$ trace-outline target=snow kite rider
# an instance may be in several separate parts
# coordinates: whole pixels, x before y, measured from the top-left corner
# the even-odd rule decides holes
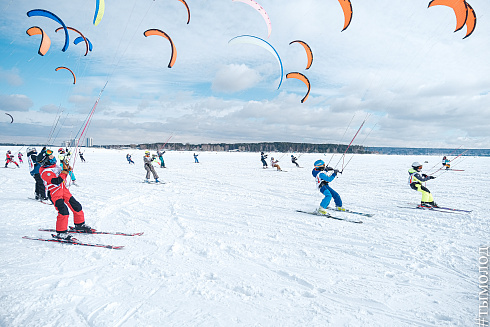
[[[266,160],[268,155],[264,154],[264,152],[261,152],[261,161],[263,165],[264,170],[265,168],[269,168],[268,167]]]
[[[48,200],[48,197],[46,196],[46,192],[44,184],[39,173],[39,170],[41,166],[37,161],[37,152],[36,148],[32,147],[27,149],[28,165],[29,163],[30,174],[35,180],[35,200]]]
[[[280,171],[282,170],[278,163],[279,161],[280,160],[275,160],[274,157],[271,157],[271,166],[276,168],[279,172]]]
[[[58,150],[59,156],[58,158],[60,162],[60,166],[63,166],[63,163],[67,164],[68,166],[71,154],[67,148],[66,151],[63,148],[59,148]],[[72,183],[75,184],[76,180],[75,176],[72,170],[70,170],[69,173]]]
[[[164,158],[163,160],[163,155],[165,152],[166,151],[161,152],[163,151],[157,151],[157,154],[160,161],[160,167],[162,168],[166,168],[165,165]]]
[[[450,168],[450,160],[446,158],[448,157],[444,156],[442,160],[442,164],[443,168],[448,169]]]
[[[135,164],[133,160],[132,161],[131,156],[132,155],[128,154],[127,153],[126,158],[129,164]]]
[[[72,169],[68,163],[62,161],[62,167],[58,166],[52,150],[44,148],[37,157],[37,161],[41,166],[39,172],[44,183],[50,193],[51,199],[58,212],[56,227],[56,235],[53,234],[53,237],[63,240],[73,240],[71,235],[68,232],[68,228],[69,208],[72,212],[74,217],[75,229],[81,232],[90,232],[92,227],[85,225],[84,213],[81,205],[72,195],[65,185],[65,181],[70,170]]]
[[[6,160],[5,167],[6,169],[8,165],[11,161],[12,162],[19,168],[20,168],[16,161],[14,159],[14,155],[12,155],[10,150],[8,150],[6,154]]]
[[[193,154],[195,162],[195,163],[199,163],[198,156],[199,155],[195,153]]]
[[[297,162],[297,160],[298,158],[293,155],[291,155],[291,162],[297,166],[295,167],[301,168]]]
[[[422,193],[421,204],[417,207],[425,208],[438,207],[438,205],[434,202],[432,194],[430,192],[422,183],[435,178],[434,176],[429,176],[425,174],[421,174],[422,164],[416,162],[412,162],[412,168],[408,170],[409,176],[409,183],[411,188],[417,191]]]
[[[342,201],[340,195],[329,186],[329,183],[333,181],[339,172],[339,170],[334,169],[330,167],[326,167],[325,163],[322,159],[315,161],[314,165],[314,169],[312,170],[312,174],[316,181],[317,186],[320,192],[325,196],[317,210],[318,213],[324,215],[328,214],[326,210],[332,198],[333,198],[336,206],[336,210],[341,211],[346,211],[342,206]],[[329,175],[324,171],[334,170],[333,174]]]
[[[159,177],[155,170],[154,165],[153,167],[152,163],[155,159],[155,157],[150,157],[150,153],[149,151],[145,151],[144,162],[144,167],[146,171],[146,178],[145,182],[148,183],[149,183],[150,173],[152,174],[156,182],[158,183],[159,181],[158,179]]]
[[[22,160],[23,155],[20,151],[18,154],[19,163],[23,163],[23,158]]]

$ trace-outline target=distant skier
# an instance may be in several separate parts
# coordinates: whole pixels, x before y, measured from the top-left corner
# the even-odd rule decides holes
[[[150,153],[149,151],[145,151],[144,162],[144,167],[146,171],[146,178],[145,182],[149,183],[150,173],[152,174],[154,178],[157,183],[159,182],[158,178],[159,178],[158,174],[156,172],[152,163],[154,161],[155,157],[150,157]]]
[[[444,156],[442,160],[442,164],[443,168],[447,169],[446,170],[450,168],[450,160],[445,157],[447,156]]]
[[[127,154],[126,158],[128,162],[128,164],[135,164],[133,160],[131,159],[131,155],[129,154]]]
[[[50,193],[51,199],[58,212],[56,227],[56,235],[53,234],[53,237],[63,240],[74,240],[68,232],[69,208],[72,212],[74,217],[75,229],[81,232],[90,232],[91,228],[85,224],[84,213],[81,205],[72,195],[65,185],[65,181],[70,170],[72,169],[68,163],[63,161],[61,167],[56,164],[56,159],[52,150],[46,150],[45,147],[37,157],[37,161],[41,166],[39,172],[44,183]]]
[[[82,162],[85,162],[85,160],[82,152],[80,150],[79,155],[79,156]]]
[[[264,154],[264,152],[261,152],[261,161],[263,165],[264,170],[265,168],[269,168],[268,167],[266,160],[268,156],[269,155]]]
[[[165,152],[166,151],[160,152],[162,151],[157,151],[157,154],[160,161],[160,167],[162,168],[166,168],[165,165],[164,158],[163,160],[163,155]]]
[[[20,168],[16,161],[14,159],[14,155],[12,155],[10,150],[8,150],[6,154],[6,159],[5,168],[7,168],[8,164],[12,162],[13,163],[19,168]]]
[[[19,163],[23,163],[23,158],[22,160],[23,155],[20,151],[18,154]]]
[[[195,163],[199,163],[199,161],[197,157],[198,157],[198,154],[194,153],[193,157],[194,156]]]
[[[278,163],[279,161],[274,159],[274,157],[271,157],[271,167],[273,167],[277,169],[279,171],[281,171],[282,170]]]
[[[48,199],[43,181],[39,173],[39,170],[41,166],[36,160],[37,158],[37,152],[36,148],[32,147],[27,149],[27,155],[30,172],[30,174],[35,180],[35,199],[38,200],[48,200]]]
[[[412,168],[408,170],[409,176],[409,184],[411,188],[417,191],[422,193],[421,204],[417,207],[425,208],[438,207],[438,205],[434,202],[432,194],[430,192],[422,183],[435,178],[434,176],[429,176],[425,174],[421,174],[422,164],[416,162],[412,163]]]
[[[297,166],[295,167],[301,168],[297,162],[297,157],[296,157],[293,155],[291,155],[291,162]]]
[[[63,162],[64,163],[68,165],[69,164],[70,156],[71,154],[67,147],[66,150],[66,152],[63,148],[59,148],[58,151],[59,155],[58,158],[60,162],[60,166],[63,166]],[[72,170],[70,169],[68,172],[70,176],[72,183],[75,184],[76,180],[76,178]]]
[[[315,161],[314,165],[314,169],[312,170],[312,174],[316,181],[317,186],[320,192],[325,196],[317,210],[318,213],[324,215],[328,215],[326,209],[333,198],[336,206],[336,210],[341,211],[346,211],[342,206],[342,201],[340,195],[329,186],[329,183],[333,181],[340,171],[330,167],[326,167],[325,163],[322,159]],[[333,174],[329,175],[324,171],[334,170]]]

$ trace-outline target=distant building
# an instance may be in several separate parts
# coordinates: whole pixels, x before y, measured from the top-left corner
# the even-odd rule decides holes
[[[77,139],[72,139],[70,143],[71,148],[72,147],[76,147],[78,143],[79,140]]]
[[[86,146],[89,147],[93,147],[93,138],[89,137],[87,138],[86,139]]]

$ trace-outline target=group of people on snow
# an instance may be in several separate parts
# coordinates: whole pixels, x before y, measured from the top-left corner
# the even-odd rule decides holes
[[[71,153],[68,149],[58,148],[59,166],[52,150],[44,148],[38,155],[36,148],[31,147],[27,149],[27,154],[30,172],[35,181],[35,199],[43,201],[50,200],[58,212],[56,226],[56,233],[52,236],[64,241],[73,239],[68,232],[69,209],[73,212],[75,228],[78,232],[91,232],[91,227],[86,225],[82,205],[75,199],[66,186],[66,181],[69,175],[72,182],[77,181],[69,162]],[[319,191],[324,196],[316,212],[322,215],[328,215],[327,208],[333,198],[335,205],[334,210],[345,211],[340,195],[329,185],[342,171],[327,166],[321,159],[314,162],[312,173]],[[423,183],[436,177],[422,173],[422,164],[414,162],[409,170],[409,184],[412,189],[421,193],[422,197],[419,207],[424,208],[438,207],[430,191]],[[156,154],[151,155],[150,151],[146,151],[143,159],[146,176],[145,182],[149,182],[151,176],[159,183],[159,177],[153,165],[154,161],[162,168],[166,168],[163,158],[164,151],[158,150]],[[5,168],[11,162],[17,165],[10,150],[6,153],[6,161]],[[267,159],[268,155],[261,151],[261,161],[264,168],[268,168]],[[270,165],[279,171],[282,170],[278,163],[279,161],[271,157]],[[300,168],[297,156],[291,155],[291,162]],[[445,156],[442,163],[445,168],[449,168],[449,162]],[[126,157],[129,164],[135,164],[129,153]],[[199,163],[196,152],[194,154],[195,163]],[[21,162],[22,155],[20,152],[18,157]],[[81,159],[85,161],[82,154]]]

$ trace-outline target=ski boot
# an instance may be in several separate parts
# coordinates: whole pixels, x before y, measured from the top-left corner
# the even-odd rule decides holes
[[[86,233],[90,233],[92,232],[92,228],[89,226],[84,223],[86,222],[79,224],[75,224],[75,230],[79,232]]]
[[[335,210],[337,211],[341,211],[345,212],[346,210],[346,209],[340,206],[341,207],[337,206]]]
[[[76,241],[76,239],[71,236],[67,231],[63,231],[65,232],[57,232],[57,234],[52,234],[53,237],[60,240],[67,241]]]
[[[320,215],[328,215],[328,213],[326,209],[322,207],[320,207],[317,209],[317,213]]]

